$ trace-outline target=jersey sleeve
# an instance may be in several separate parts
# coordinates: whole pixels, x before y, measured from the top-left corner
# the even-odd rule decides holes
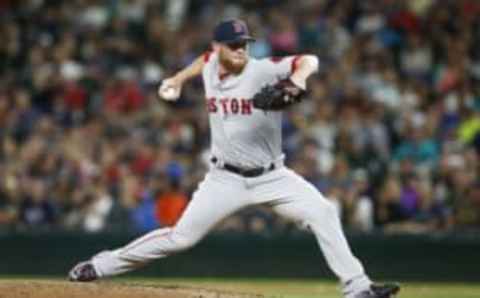
[[[294,55],[296,56],[274,57],[270,57],[261,60],[264,65],[264,69],[265,75],[278,78],[285,78],[289,76],[294,72],[297,67],[299,59],[300,59],[301,55]]]
[[[203,56],[203,61],[206,63],[208,63],[213,52],[211,51],[207,51],[205,52],[204,52],[202,56]]]
[[[209,70],[211,69],[214,62],[217,58],[217,56],[214,52],[210,51],[206,51],[201,56],[204,62],[204,66],[202,70],[202,73],[204,76],[211,71]]]

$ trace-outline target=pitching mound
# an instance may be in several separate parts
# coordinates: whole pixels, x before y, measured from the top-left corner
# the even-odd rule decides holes
[[[74,283],[59,281],[0,281],[0,298],[90,298],[94,297],[109,298],[211,298],[243,298],[252,297],[259,298],[264,296],[255,294],[239,293],[201,288],[157,285],[151,284],[146,285],[144,284],[109,282],[83,283]]]

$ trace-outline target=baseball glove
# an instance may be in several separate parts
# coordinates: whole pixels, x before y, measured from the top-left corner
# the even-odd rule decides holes
[[[288,78],[280,81],[273,85],[268,85],[262,88],[259,92],[254,95],[253,100],[253,106],[258,109],[267,110],[282,110],[303,100],[305,96],[306,92],[302,89],[297,86]]]

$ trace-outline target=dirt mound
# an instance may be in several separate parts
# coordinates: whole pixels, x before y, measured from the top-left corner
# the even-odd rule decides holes
[[[59,281],[0,281],[0,298],[160,298],[249,298],[251,297],[260,298],[264,296],[254,294],[238,293],[201,288],[157,285],[151,284],[120,283],[116,282],[74,283]]]

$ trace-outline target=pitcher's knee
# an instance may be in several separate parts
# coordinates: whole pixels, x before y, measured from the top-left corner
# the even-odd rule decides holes
[[[321,222],[325,220],[336,220],[339,216],[337,206],[333,203],[326,199],[322,197],[317,201],[315,202],[313,207],[309,209],[307,219],[311,224],[315,224],[315,222]]]
[[[172,250],[175,252],[179,252],[187,250],[191,248],[196,244],[198,243],[199,239],[196,238],[198,237],[194,237],[187,235],[183,235],[173,230],[170,236],[170,240],[172,244]]]
[[[337,216],[338,216],[338,209],[336,205],[332,202],[324,198],[322,204],[324,205],[323,208],[324,208],[326,213],[331,214]]]

